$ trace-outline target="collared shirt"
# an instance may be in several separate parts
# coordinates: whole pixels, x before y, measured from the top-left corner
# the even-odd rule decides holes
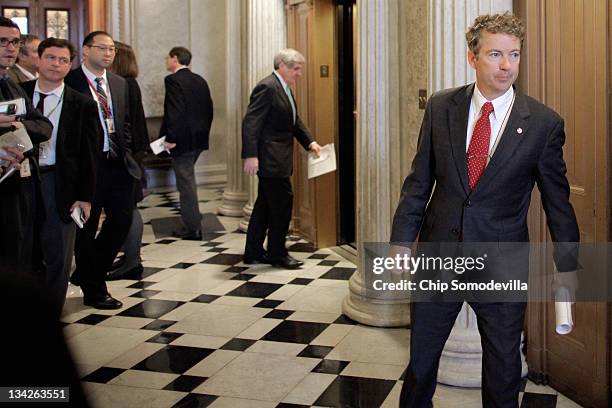
[[[38,73],[34,74],[33,74],[29,71],[21,66],[17,63],[14,65],[29,79],[27,80],[33,80],[38,78]]]
[[[491,136],[489,146],[489,157],[491,157],[504,130],[514,101],[514,88],[511,86],[504,94],[490,101],[493,105],[494,110],[489,117],[491,128]],[[466,146],[466,154],[469,147],[475,125],[480,116],[481,110],[484,103],[488,101],[480,92],[476,83],[470,106],[468,120]]]
[[[293,117],[293,121],[295,124],[296,118],[296,109],[291,91],[289,87],[280,74],[275,70],[274,69],[274,73],[281,83],[282,86],[290,102],[291,107],[292,109]]]
[[[97,82],[94,80],[98,77],[86,68],[85,64],[82,64],[81,66],[90,84],[90,91],[94,100],[94,101],[98,102],[98,110],[100,122],[104,133],[104,142],[103,151],[107,153],[110,149],[109,138],[108,130],[104,119],[103,112],[97,97],[95,90],[97,86]],[[112,101],[112,97],[108,83],[107,79],[106,69],[101,76],[103,80],[102,86],[106,94],[109,107],[111,111],[111,114],[114,121],[114,115]]]
[[[63,102],[63,97],[65,85],[63,83],[55,89],[49,92],[43,92],[40,90],[38,80],[35,86],[32,103],[35,107],[38,103],[41,92],[47,94],[43,102],[44,106],[44,114],[51,122],[53,126],[51,137],[48,141],[41,143],[40,147],[39,164],[43,166],[55,165],[56,161],[56,148],[58,127],[60,119]]]

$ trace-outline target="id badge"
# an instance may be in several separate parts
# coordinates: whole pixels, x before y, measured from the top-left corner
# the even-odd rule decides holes
[[[31,175],[31,170],[30,166],[29,159],[25,159],[21,162],[20,167],[20,177],[24,178],[32,176]]]
[[[107,129],[109,134],[114,133],[115,133],[114,121],[113,118],[109,118],[105,119]]]

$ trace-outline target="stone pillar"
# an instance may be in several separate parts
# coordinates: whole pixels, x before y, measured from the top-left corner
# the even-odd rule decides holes
[[[258,82],[273,71],[273,58],[278,51],[286,47],[286,21],[284,0],[248,0],[247,11],[247,41],[248,56],[247,71],[248,95]],[[243,210],[244,216],[239,228],[243,231],[248,230],[248,224],[257,195],[258,184],[256,176],[251,176],[249,182],[249,199]]]
[[[246,30],[244,22],[247,15],[247,4],[245,0],[227,0],[227,41],[226,48],[227,56],[226,71],[227,75],[226,90],[226,99],[227,183],[222,196],[222,203],[217,212],[223,215],[239,217],[243,217],[243,208],[249,199],[247,178],[242,169],[241,148],[242,144],[241,137],[241,124],[245,109],[248,93],[246,79],[247,62],[246,41]]]
[[[400,119],[400,91],[398,86],[400,65],[399,22],[399,3],[403,0],[368,0],[359,3],[357,30],[358,37],[357,88],[357,142],[356,151],[357,169],[356,192],[357,245],[361,254],[363,242],[389,242],[392,219],[397,201],[395,187],[400,185]],[[373,299],[368,297],[364,284],[365,277],[363,260],[358,256],[357,270],[349,281],[349,293],[343,303],[343,313],[360,323],[383,327],[403,326],[409,323],[409,299]]]
[[[428,90],[430,94],[439,90],[463,85],[475,81],[475,73],[467,61],[467,48],[465,40],[465,32],[477,16],[482,14],[512,11],[512,0],[491,1],[487,0],[429,0],[429,67]],[[468,387],[481,387],[482,352],[480,335],[478,331],[476,315],[469,305],[464,304],[458,317],[443,351],[438,372],[438,381],[448,385]],[[527,367],[523,356],[523,376],[527,371]]]

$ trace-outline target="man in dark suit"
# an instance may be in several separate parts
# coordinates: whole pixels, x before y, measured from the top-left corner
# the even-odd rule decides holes
[[[305,58],[294,49],[286,49],[279,52],[274,58],[274,72],[259,82],[251,93],[249,105],[243,121],[243,135],[242,158],[245,159],[244,170],[249,175],[258,175],[259,183],[258,194],[249,223],[243,263],[250,264],[262,262],[289,269],[299,268],[303,263],[290,256],[285,248],[285,240],[291,218],[293,197],[290,179],[293,167],[293,138],[295,137],[304,148],[318,156],[320,152],[320,146],[314,140],[298,115],[295,101],[289,86],[294,85],[302,73]],[[263,247],[267,231],[268,237],[267,254]]]
[[[40,258],[40,245],[34,241],[36,221],[41,217],[37,162],[31,151],[27,153],[25,160],[18,146],[0,145],[2,176],[6,175],[13,168],[18,169],[0,184],[0,266],[0,273],[7,277],[20,277],[25,272],[31,272],[34,259]],[[19,128],[25,128],[33,144],[41,143],[49,139],[52,128],[51,123],[35,109],[24,91],[8,77],[8,70],[15,62],[21,42],[19,27],[9,19],[0,16],[0,102],[19,100],[23,102],[26,110],[17,114],[0,114],[0,135]]]
[[[552,238],[556,242],[575,243],[579,241],[579,232],[573,209],[569,201],[569,189],[562,149],[565,139],[563,120],[557,113],[515,89],[513,85],[518,75],[524,28],[519,19],[509,13],[479,16],[466,34],[469,64],[476,70],[476,83],[435,93],[429,100],[422,124],[417,151],[410,174],[405,180],[393,223],[391,243],[408,246],[418,238],[420,242],[470,243],[481,242],[528,242],[527,215],[534,183],[538,185]],[[483,347],[482,402],[485,407],[518,407],[521,371],[520,342],[525,310],[525,302],[509,302],[486,303],[469,301],[477,317]],[[400,407],[431,407],[435,389],[440,356],[462,305],[461,301],[443,302],[412,302],[410,361],[401,393]],[[516,270],[517,274],[527,274],[528,259],[521,262],[526,271]]]
[[[78,68],[70,72],[64,82],[72,88],[97,102],[99,123],[103,135],[98,146],[99,160],[96,187],[89,220],[82,230],[77,231],[75,250],[76,269],[70,280],[73,284],[80,285],[83,291],[85,304],[100,309],[119,309],[123,304],[108,293],[105,281],[106,271],[110,269],[130,227],[133,207],[133,187],[135,180],[142,176],[139,167],[131,155],[130,125],[128,111],[128,94],[125,79],[106,70],[114,59],[115,45],[111,36],[107,32],[97,31],[86,35],[83,44],[83,64]],[[96,234],[102,209],[104,209],[106,218],[96,238]]]
[[[38,51],[40,58],[38,80],[30,81],[20,84],[36,106],[53,124],[53,130],[50,141],[40,144],[39,157],[42,195],[46,217],[41,229],[41,242],[44,262],[45,281],[49,297],[54,300],[55,314],[59,316],[62,309],[68,284],[76,233],[76,226],[71,217],[71,212],[77,208],[82,212],[85,221],[89,219],[96,178],[97,150],[99,138],[98,114],[96,102],[65,86],[64,79],[70,70],[71,62],[75,56],[74,46],[68,40],[49,38],[40,43]]]
[[[166,58],[166,69],[173,73],[165,77],[165,87],[164,116],[160,131],[160,137],[165,136],[165,146],[171,153],[173,167],[180,198],[181,216],[185,230],[175,231],[174,235],[183,239],[200,240],[202,236],[201,231],[201,216],[199,208],[194,166],[201,152],[209,149],[209,134],[213,117],[213,104],[207,82],[199,75],[192,72],[188,67],[191,61],[192,56],[189,50],[183,47],[173,47]]]
[[[8,75],[15,83],[20,83],[36,79],[38,75],[38,64],[39,58],[37,50],[41,40],[37,36],[30,34],[22,34],[21,37],[22,46],[20,47],[17,61],[13,66],[9,68]]]

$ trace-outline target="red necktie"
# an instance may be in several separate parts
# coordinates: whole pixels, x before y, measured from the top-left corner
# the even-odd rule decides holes
[[[467,161],[468,177],[470,190],[474,190],[486,166],[488,157],[491,132],[489,116],[494,110],[492,103],[488,101],[481,107],[481,115],[476,123],[469,146],[467,154]]]

